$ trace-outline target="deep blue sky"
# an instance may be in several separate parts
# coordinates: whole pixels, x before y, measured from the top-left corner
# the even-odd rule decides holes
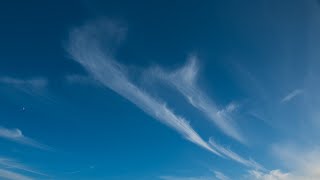
[[[0,179],[118,180],[158,180],[257,179],[302,179],[319,178],[320,147],[318,142],[320,125],[318,108],[320,104],[319,90],[320,6],[317,0],[301,1],[297,0],[217,1],[110,1],[106,0],[70,1],[13,1],[0,2]]]

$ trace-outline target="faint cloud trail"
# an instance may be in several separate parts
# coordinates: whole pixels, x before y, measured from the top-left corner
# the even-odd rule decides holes
[[[53,149],[50,147],[46,145],[40,143],[28,137],[24,136],[24,135],[20,129],[10,129],[0,126],[0,138],[3,138],[12,141],[22,144],[31,146],[37,148],[41,149],[46,150],[52,151]]]
[[[282,97],[281,103],[286,103],[290,101],[297,96],[302,94],[304,91],[301,89],[296,89],[294,90],[287,95],[283,98]]]

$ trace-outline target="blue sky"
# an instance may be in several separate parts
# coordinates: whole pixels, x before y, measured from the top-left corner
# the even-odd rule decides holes
[[[84,0],[80,1],[5,1],[0,3],[0,17],[2,24],[0,30],[0,179],[25,180],[41,179],[80,180],[207,180],[211,179],[224,180],[232,179],[249,180],[296,180],[320,178],[319,110],[320,100],[319,70],[320,66],[320,4],[317,0],[300,1],[296,0],[220,1],[160,1],[156,2],[142,1],[113,1]]]

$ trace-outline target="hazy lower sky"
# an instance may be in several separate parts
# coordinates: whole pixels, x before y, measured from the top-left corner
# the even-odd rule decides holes
[[[320,5],[318,0],[272,0],[178,1],[129,1],[121,0],[19,1],[14,0],[0,2],[0,179],[19,180],[210,180],[311,180],[320,179],[320,28]]]

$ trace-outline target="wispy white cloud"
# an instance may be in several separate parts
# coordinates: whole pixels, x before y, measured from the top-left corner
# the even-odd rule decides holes
[[[70,33],[69,45],[67,50],[75,61],[81,64],[91,76],[105,86],[116,92],[120,95],[127,99],[148,114],[163,123],[180,133],[186,139],[204,148],[217,155],[221,155],[217,151],[211,148],[189,124],[186,119],[177,115],[161,101],[157,100],[131,82],[127,76],[125,68],[114,60],[113,56],[110,52],[111,50],[106,49],[106,53],[102,52],[99,42],[100,42],[101,38],[107,38],[108,42],[112,44],[119,39],[119,36],[122,37],[124,32],[124,28],[113,22],[109,21],[103,21],[76,29]],[[101,33],[103,30],[103,36],[100,36],[99,31]],[[108,44],[106,46],[110,45],[112,50],[112,45]]]
[[[222,173],[218,171],[214,171],[215,177],[219,180],[231,180],[231,179]]]
[[[273,170],[269,172],[264,173],[264,172],[259,171],[255,170],[250,170],[248,174],[245,179],[248,180],[299,180],[297,179],[289,174],[290,173],[284,173],[279,170]],[[301,178],[300,180],[302,180]]]
[[[239,104],[235,103],[236,102],[232,102],[228,104],[225,108],[218,111],[217,114],[219,114],[221,116],[227,116],[232,113],[236,111],[237,111],[238,107],[239,109]]]
[[[212,180],[212,177],[186,177],[170,176],[160,176],[159,178],[162,180]]]
[[[242,157],[236,153],[232,151],[229,149],[227,149],[222,146],[218,144],[211,138],[210,137],[209,144],[220,153],[225,156],[232,160],[233,160],[248,167],[260,170],[264,170],[264,167],[258,163],[251,159],[248,160]]]
[[[18,87],[27,87],[32,88],[41,89],[46,87],[48,83],[46,78],[40,77],[33,78],[27,79],[22,79],[10,77],[0,77],[0,83],[1,83]]]
[[[47,79],[48,78],[42,77],[24,78],[20,78],[5,76],[1,77],[0,78],[0,85],[5,85],[5,86],[13,88],[30,96],[38,98],[43,101],[53,103],[57,102],[53,99],[53,96],[49,93],[48,88],[49,83]]]
[[[186,119],[176,114],[163,102],[153,97],[145,91],[140,88],[129,79],[127,73],[126,68],[122,65],[116,62],[112,55],[109,51],[103,52],[99,45],[99,40],[104,37],[99,34],[97,36],[96,31],[101,32],[101,29],[97,30],[97,29],[102,27],[107,28],[104,32],[103,35],[106,35],[108,40],[113,40],[109,36],[108,29],[111,26],[118,26],[112,22],[109,21],[105,22],[98,22],[98,24],[91,24],[75,30],[70,33],[69,45],[67,50],[75,61],[81,64],[92,77],[106,87],[114,91],[134,104],[146,113],[175,130],[186,139],[203,148],[219,156],[225,156],[230,159],[249,167],[256,169],[262,169],[264,168],[253,160],[247,160],[234,152],[217,144],[211,139],[209,144],[194,130]],[[192,91],[191,98],[196,107],[200,108],[207,113],[210,114],[214,113],[215,114],[209,117],[218,117],[219,122],[231,132],[233,132],[237,134],[229,123],[224,124],[227,120],[220,116],[217,110],[212,111],[208,109],[214,106],[209,103],[203,95],[198,94],[198,90],[194,91],[192,87],[185,91]],[[194,74],[194,68],[188,69],[188,68],[182,71],[189,71],[187,76],[180,76],[189,79],[185,83],[194,81],[195,76],[189,74]],[[236,105],[233,104],[226,108],[226,111],[230,112],[236,110]],[[113,32],[117,27],[112,27]],[[107,25],[101,25],[101,23],[107,23]],[[119,28],[119,34],[123,29]],[[240,135],[236,137],[241,139]],[[95,34],[93,37],[91,33]]]
[[[24,136],[24,135],[20,129],[10,129],[0,126],[0,138],[3,138],[12,141],[22,144],[27,145],[38,148],[45,150],[51,150],[53,149],[36,141],[28,137]]]
[[[0,166],[5,167],[3,168],[8,168],[13,169],[20,170],[35,174],[45,176],[49,176],[45,174],[33,169],[32,168],[25,165],[17,161],[10,158],[8,158],[0,157]]]
[[[283,98],[281,99],[281,103],[285,103],[290,101],[297,96],[302,94],[304,91],[301,89],[296,89],[294,90],[287,95]]]
[[[5,179],[12,180],[33,180],[33,178],[23,175],[19,173],[0,168],[0,177]]]
[[[183,94],[190,104],[202,112],[219,128],[226,134],[231,137],[243,143],[246,141],[242,134],[240,133],[233,120],[228,114],[227,112],[235,109],[236,108],[235,104],[231,104],[229,108],[225,112],[223,109],[219,109],[212,99],[209,98],[207,94],[204,93],[202,89],[199,88],[196,82],[197,78],[197,74],[199,70],[199,67],[197,63],[197,56],[190,56],[186,65],[177,70],[173,72],[168,72],[158,67],[151,70],[151,73],[161,79],[165,82],[169,84],[181,93]],[[224,111],[224,114],[220,112]]]

